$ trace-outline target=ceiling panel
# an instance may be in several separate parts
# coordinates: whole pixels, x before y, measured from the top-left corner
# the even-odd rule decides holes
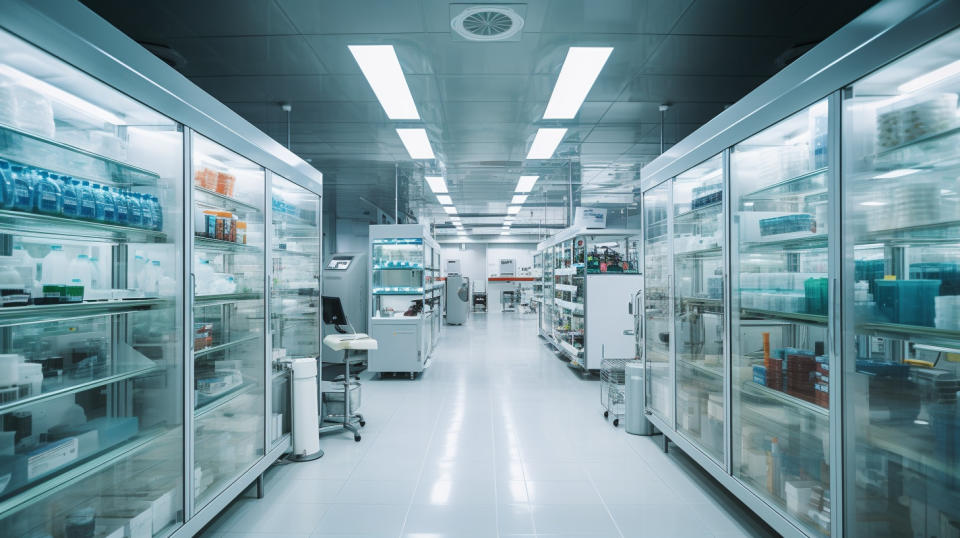
[[[189,59],[181,70],[186,76],[197,75],[297,75],[325,73],[324,69],[307,43],[304,37],[296,35],[276,36],[208,37],[178,38],[169,40],[172,46]]]
[[[111,14],[108,20],[128,33],[146,41],[162,40],[174,37],[216,36],[239,35],[276,35],[297,33],[288,18],[272,0],[204,0],[200,2],[192,0],[168,0],[147,6],[140,2],[130,2],[135,5],[120,6],[116,0],[85,0],[84,4],[101,14],[107,12]]]
[[[792,45],[790,38],[774,37],[705,36],[672,35],[667,37],[645,67],[642,73],[680,75],[768,76],[775,72],[775,58]]]
[[[668,33],[692,0],[605,0],[599,3],[593,0],[551,0],[541,32],[564,33],[596,32],[615,33]]]
[[[294,23],[298,31],[305,34],[365,34],[378,33],[421,32],[425,31],[420,0],[351,0],[347,2],[318,0],[275,0],[280,7]]]

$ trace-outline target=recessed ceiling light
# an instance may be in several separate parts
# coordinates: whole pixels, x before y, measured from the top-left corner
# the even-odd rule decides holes
[[[461,220],[459,216],[453,215],[455,216],[451,216],[450,219],[453,222],[460,222],[460,220]]]
[[[505,222],[512,222],[515,218],[514,216],[510,215],[509,215],[504,218]]]
[[[363,74],[367,80],[388,117],[393,120],[414,119],[420,119],[419,115],[394,49],[393,45],[352,45],[348,47],[360,67]]]
[[[532,191],[533,187],[537,180],[538,180],[539,176],[521,176],[519,180],[515,189],[515,192],[520,193],[527,193]]]
[[[500,235],[506,236],[511,234],[510,233],[509,231],[508,231],[502,231]]]
[[[570,119],[574,118],[612,51],[613,47],[570,47],[562,67],[544,114],[544,119]]]
[[[567,128],[540,128],[537,133],[526,157],[528,159],[550,159],[567,131]]]
[[[960,74],[960,60],[956,60],[946,65],[898,86],[897,90],[901,93],[910,93],[926,87],[940,82],[956,75]]]
[[[425,176],[425,179],[429,187],[433,193],[448,193],[447,186],[443,177],[441,176]]]
[[[438,202],[442,205],[453,205],[452,198],[448,195],[437,195]]]
[[[526,200],[528,196],[529,195],[514,195],[512,198],[511,204],[518,204],[522,205]]]
[[[444,210],[447,214],[457,214],[457,210],[455,206],[442,206]]]
[[[509,223],[508,224],[504,224],[502,227],[502,229],[507,230],[509,230],[511,227]]]
[[[508,214],[513,215],[517,214],[522,208],[521,206],[509,206],[507,209]]]
[[[874,176],[875,179],[885,179],[902,177],[920,172],[920,170],[916,169],[904,168],[906,169],[898,169]]]
[[[408,153],[412,159],[434,159],[435,157],[425,130],[424,128],[402,129],[398,128],[396,131],[404,145]]]

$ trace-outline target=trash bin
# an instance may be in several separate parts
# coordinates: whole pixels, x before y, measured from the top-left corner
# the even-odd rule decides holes
[[[654,433],[652,424],[647,419],[644,412],[645,389],[644,378],[644,366],[642,361],[628,361],[625,367],[625,414],[624,418],[625,430],[630,434],[649,436]]]

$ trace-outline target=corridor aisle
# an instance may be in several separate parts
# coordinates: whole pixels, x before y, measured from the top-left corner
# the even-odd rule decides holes
[[[603,420],[599,399],[599,381],[581,378],[536,337],[536,316],[494,313],[474,316],[463,326],[445,326],[430,369],[414,382],[403,376],[379,380],[364,372],[362,411],[368,423],[358,444],[347,434],[322,437],[325,456],[314,462],[282,465],[267,472],[265,499],[244,498],[232,504],[202,536],[294,536],[461,537],[582,535],[587,536],[706,537],[763,536],[767,533],[746,510],[723,494],[677,449],[663,455],[658,440],[626,434]]]

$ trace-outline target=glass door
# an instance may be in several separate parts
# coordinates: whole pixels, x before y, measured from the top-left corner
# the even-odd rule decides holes
[[[265,232],[264,210],[266,185],[264,168],[197,134],[193,134],[194,261],[193,358],[194,380],[194,447],[195,507],[202,507],[264,455],[265,344],[264,340]]]
[[[543,300],[543,305],[541,317],[541,334],[546,337],[552,334],[552,328],[554,312],[554,273],[555,269],[554,250],[552,246],[544,248],[543,255],[543,290],[542,294]]]
[[[407,318],[412,317],[423,318],[426,278],[425,273],[431,260],[425,257],[425,246],[422,238],[373,239],[371,251],[372,286],[371,291],[372,318]]]
[[[718,462],[723,462],[724,392],[724,315],[723,296],[724,270],[723,247],[724,243],[723,178],[722,155],[717,156],[677,176],[673,186],[673,230],[675,290],[674,296],[676,348],[677,408],[677,429]]]
[[[122,535],[129,519],[139,518],[141,536],[166,535],[183,523],[184,504],[183,269],[183,133],[178,124],[19,39],[0,30],[0,462],[0,536],[65,536]]]
[[[801,524],[810,534],[829,535],[830,515],[828,387],[829,383],[828,324],[828,200],[830,194],[827,164],[827,101],[821,101],[735,146],[731,152],[732,236],[736,242],[733,251],[733,329],[732,350],[733,372],[733,471],[735,476]]]
[[[644,355],[645,359],[647,407],[669,424],[673,424],[674,391],[672,356],[671,253],[671,247],[668,212],[670,205],[671,181],[667,181],[643,194],[644,232],[644,280],[645,296],[643,321],[644,327]]]
[[[845,89],[843,136],[843,188],[845,324],[843,333],[845,445],[845,534],[852,536],[951,536],[960,528],[960,314],[960,120],[958,113],[960,32],[954,31]]]
[[[271,181],[272,198],[271,283],[270,287],[272,356],[271,381],[271,414],[267,427],[270,446],[275,446],[290,430],[291,415],[290,402],[290,377],[277,361],[285,357],[297,358],[316,357],[321,353],[320,296],[321,247],[320,228],[320,196],[273,173]]]

